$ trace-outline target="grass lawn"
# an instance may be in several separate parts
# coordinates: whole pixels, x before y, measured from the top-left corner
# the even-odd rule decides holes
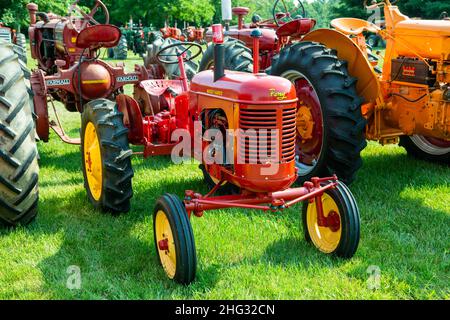
[[[361,242],[355,257],[347,262],[325,256],[304,241],[300,218],[300,205],[281,214],[268,214],[252,211],[230,209],[207,213],[204,218],[192,220],[198,255],[197,281],[187,288],[168,281],[158,262],[154,246],[151,216],[156,199],[166,191],[182,196],[186,188],[206,192],[201,173],[196,164],[188,165],[173,165],[168,157],[151,158],[147,161],[135,156],[133,163],[135,172],[132,211],[125,215],[115,217],[95,211],[88,201],[84,190],[79,147],[63,144],[53,133],[49,144],[39,143],[41,172],[39,214],[35,222],[25,228],[0,231],[0,299],[398,299],[450,299],[449,281],[450,273],[450,168],[410,159],[403,148],[370,143],[363,155],[364,163],[357,180],[351,187],[359,204],[362,219]],[[63,120],[70,135],[77,136],[81,116],[63,111]],[[71,274],[70,266],[78,266],[81,272],[81,290],[69,290],[66,284]],[[380,270],[380,287],[375,290],[368,287],[371,265]],[[127,60],[127,68],[132,71],[134,63],[141,63],[138,57]],[[35,63],[30,58],[30,68]]]

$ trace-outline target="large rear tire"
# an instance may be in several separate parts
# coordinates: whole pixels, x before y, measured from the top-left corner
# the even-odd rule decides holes
[[[226,70],[239,71],[243,72],[252,73],[253,71],[253,59],[252,52],[243,42],[233,38],[227,38],[224,44],[225,68]],[[214,45],[210,44],[204,54],[200,63],[199,70],[202,71],[211,69],[214,65]]]
[[[28,224],[36,217],[38,205],[38,182],[39,170],[37,158],[38,154],[36,145],[30,95],[24,78],[23,65],[18,60],[14,49],[14,45],[0,41],[0,222],[12,226]]]
[[[132,185],[133,170],[131,164],[132,151],[129,146],[128,139],[128,130],[123,124],[123,114],[118,112],[116,103],[105,99],[100,99],[89,102],[85,105],[82,117],[81,136],[82,166],[85,184],[89,200],[96,208],[106,212],[117,213],[127,213],[130,209],[130,200],[133,194]]]
[[[438,139],[423,137],[425,136],[416,135],[414,136],[402,136],[400,139],[400,146],[404,147],[409,155],[419,159],[434,162],[450,165],[450,141],[438,140]]]
[[[26,65],[27,63],[27,41],[25,35],[21,33],[18,33],[16,36],[16,44],[18,48],[19,49],[15,52],[19,55],[19,59],[23,61]]]
[[[268,72],[273,75],[284,77],[292,81],[296,87],[299,100],[297,119],[296,163],[298,169],[298,182],[302,183],[309,180],[315,176],[329,176],[336,173],[340,180],[348,184],[354,180],[357,170],[362,166],[361,152],[367,145],[364,133],[366,122],[361,113],[361,105],[364,100],[357,94],[356,87],[357,80],[348,75],[347,62],[338,59],[336,51],[329,49],[322,44],[304,41],[286,47],[273,59],[272,66]]]
[[[149,69],[151,65],[160,65],[164,68],[166,75],[169,79],[175,79],[180,77],[180,72],[178,64],[162,64],[158,61],[157,56],[158,52],[162,49],[168,46],[176,43],[180,43],[180,41],[170,38],[164,39],[160,37],[155,36],[156,40],[147,46],[147,53],[143,55],[143,58],[145,67]],[[195,61],[191,61],[185,62],[185,68],[187,77],[190,81],[197,73],[198,69],[198,65]],[[179,46],[165,51],[166,55],[176,54],[182,52],[184,46]]]
[[[128,46],[126,37],[122,35],[122,37],[121,37],[118,45],[113,49],[114,55],[114,59],[121,60],[125,60],[127,59],[128,51]]]

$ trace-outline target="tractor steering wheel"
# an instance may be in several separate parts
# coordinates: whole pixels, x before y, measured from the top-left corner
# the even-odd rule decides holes
[[[273,19],[278,27],[288,22],[298,19],[299,14],[302,18],[306,18],[306,13],[305,8],[301,0],[295,0],[299,3],[295,5],[294,0],[288,0],[293,3],[295,7],[293,8],[288,8],[288,5],[286,4],[286,0],[277,0],[274,5],[273,10]],[[282,5],[282,10],[277,10],[279,5]]]
[[[100,24],[96,19],[95,21],[94,16],[100,7],[101,8],[105,17],[105,24],[109,24],[109,12],[105,4],[100,0],[96,0],[95,5],[92,9],[89,14],[85,13],[78,5],[81,0],[77,0],[69,7],[69,13],[68,17],[70,26],[79,33],[87,27],[89,23],[96,25]],[[79,17],[72,16],[75,11],[80,14],[83,19],[83,23],[82,23],[81,27],[77,26],[76,21]]]
[[[182,56],[185,63],[197,58],[203,51],[202,46],[196,43],[192,42],[180,42],[178,43],[174,43],[163,48],[157,53],[156,57],[159,62],[163,64],[176,64],[179,62],[178,58]],[[198,52],[193,55],[187,53],[190,53],[192,47],[198,48]],[[177,48],[175,53],[164,53],[173,48]],[[171,58],[173,59],[166,59]]]

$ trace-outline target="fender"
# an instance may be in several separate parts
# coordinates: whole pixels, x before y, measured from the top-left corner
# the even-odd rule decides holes
[[[359,95],[365,98],[365,102],[367,103],[376,101],[380,94],[380,87],[378,78],[366,56],[356,44],[346,35],[336,30],[330,29],[317,29],[307,34],[301,41],[313,41],[321,43],[332,49],[336,50],[338,54],[338,58],[348,62],[348,70],[350,75],[358,79],[357,86],[357,90]]]

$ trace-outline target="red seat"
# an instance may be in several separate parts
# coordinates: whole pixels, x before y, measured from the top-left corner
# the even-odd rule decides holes
[[[181,80],[164,80],[156,79],[154,80],[146,80],[141,82],[140,85],[148,94],[155,96],[160,96],[164,94],[167,90],[169,87],[173,90],[178,94],[181,94],[183,91],[183,84]]]

